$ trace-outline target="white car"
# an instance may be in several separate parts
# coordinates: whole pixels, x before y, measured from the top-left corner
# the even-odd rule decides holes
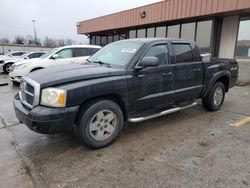
[[[23,60],[28,59],[38,58],[47,52],[31,52],[26,54],[25,54],[19,57],[11,58],[5,59],[3,63],[0,64],[0,72],[9,73],[11,69],[11,67],[14,63],[19,62]]]
[[[15,52],[11,52],[5,55],[0,55],[0,67],[4,62],[4,61],[9,59],[18,58],[27,53],[23,51],[13,51]]]
[[[12,82],[15,84],[21,81],[22,76],[28,74],[33,71],[40,69],[49,67],[56,66],[73,63],[85,63],[88,58],[95,53],[101,48],[101,46],[91,45],[72,45],[70,46],[66,46],[58,48],[56,48],[45,54],[39,58],[33,59],[24,60],[20,62],[14,64],[11,69],[12,69],[9,75]]]

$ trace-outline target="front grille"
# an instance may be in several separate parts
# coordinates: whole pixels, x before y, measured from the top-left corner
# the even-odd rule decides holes
[[[20,98],[22,103],[26,106],[31,109],[36,105],[38,105],[38,103],[40,88],[39,84],[38,84],[32,80],[28,77],[23,79],[22,80],[20,86],[21,89],[19,93]]]
[[[26,89],[29,93],[34,94],[34,87],[27,83],[26,84]]]

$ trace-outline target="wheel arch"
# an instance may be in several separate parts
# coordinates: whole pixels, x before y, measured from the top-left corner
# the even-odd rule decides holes
[[[121,108],[125,122],[127,120],[128,116],[127,103],[124,98],[117,94],[104,94],[106,95],[97,96],[87,99],[81,103],[77,114],[75,119],[75,123],[78,124],[83,114],[88,108],[90,106],[94,103],[101,100],[110,100],[114,102]]]
[[[214,74],[213,78],[209,81],[206,89],[202,98],[204,98],[208,96],[213,87],[216,82],[222,82],[224,84],[225,88],[225,92],[228,92],[229,91],[229,87],[230,83],[231,73],[228,71],[221,71],[223,72],[219,72],[215,74]]]
[[[31,72],[45,68],[43,67],[36,67],[34,68],[33,68],[29,71]]]

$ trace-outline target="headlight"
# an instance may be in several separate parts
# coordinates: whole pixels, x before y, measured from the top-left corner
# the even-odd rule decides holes
[[[24,64],[18,65],[14,68],[17,70],[23,69],[29,65],[26,63]]]
[[[66,103],[66,91],[61,89],[55,88],[47,88],[42,90],[41,101],[41,105],[43,105],[51,107],[65,107]]]

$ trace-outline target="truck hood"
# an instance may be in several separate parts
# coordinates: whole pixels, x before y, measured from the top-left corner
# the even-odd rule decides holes
[[[36,71],[31,73],[26,76],[30,77],[33,80],[40,84],[41,88],[49,87],[64,84],[71,82],[86,80],[112,76],[120,76],[125,74],[125,69],[108,67],[104,65],[103,66],[96,64],[68,64],[70,65],[66,65],[48,68]]]

